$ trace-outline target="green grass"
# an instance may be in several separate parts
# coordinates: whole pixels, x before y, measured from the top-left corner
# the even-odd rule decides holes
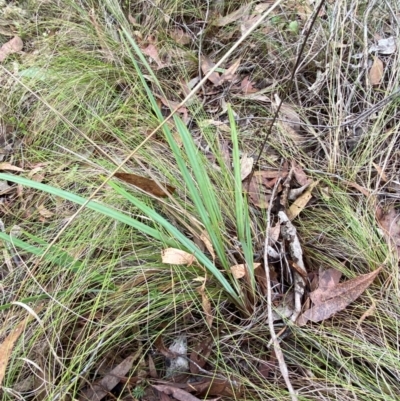
[[[240,263],[250,266],[262,256],[267,213],[248,204],[240,177],[241,154],[257,154],[274,111],[268,102],[248,99],[229,86],[214,96],[201,97],[201,93],[186,105],[192,119],[187,126],[177,114],[125,164],[124,169],[177,187],[174,196],[157,199],[113,178],[72,221],[71,217],[117,166],[166,116],[156,95],[177,101],[185,97],[180,85],[198,74],[198,54],[208,54],[216,63],[240,37],[239,21],[220,28],[208,22],[219,12],[226,16],[240,5],[228,0],[216,10],[196,1],[133,2],[66,1],[62,8],[54,2],[41,3],[31,0],[0,11],[0,21],[14,26],[25,42],[23,53],[10,56],[0,67],[0,124],[9,126],[23,144],[4,160],[25,169],[22,174],[0,172],[0,181],[16,182],[20,190],[1,206],[5,232],[0,232],[4,262],[1,266],[0,341],[30,312],[18,302],[38,311],[39,320],[32,318],[13,350],[0,393],[1,400],[41,398],[47,400],[78,396],[87,383],[100,378],[128,355],[143,349],[129,376],[147,369],[148,353],[156,351],[154,343],[160,333],[167,347],[182,332],[187,335],[190,350],[200,341],[212,338],[213,346],[206,369],[241,383],[243,389],[227,399],[290,399],[277,365],[263,378],[259,369],[271,359],[266,301],[251,268],[249,280],[237,280],[230,274],[230,266]],[[290,93],[284,102],[297,112],[302,122],[300,145],[280,122],[274,129],[260,161],[260,169],[278,168],[284,160],[296,160],[314,180],[320,180],[312,201],[295,221],[309,272],[335,267],[348,279],[385,266],[373,285],[352,305],[324,322],[290,327],[281,341],[291,380],[300,400],[397,400],[400,371],[398,344],[400,326],[398,258],[375,220],[376,204],[398,203],[398,144],[397,99],[377,109],[376,114],[348,126],[340,125],[396,90],[399,75],[398,54],[384,57],[386,76],[380,88],[373,88],[365,81],[369,73],[353,55],[366,51],[377,35],[399,37],[398,24],[388,22],[394,18],[388,3],[371,5],[366,1],[327,3],[310,36]],[[283,4],[233,52],[222,69],[241,57],[245,73],[273,101],[275,93],[282,94],[304,36],[290,31],[289,23],[297,19],[301,33],[306,23],[292,4]],[[161,251],[171,246],[194,254],[199,262],[188,266],[162,264]],[[160,70],[143,52],[152,35],[161,57],[169,66]],[[214,320],[209,328],[199,289],[204,281]],[[178,26],[194,39],[187,45],[176,44],[169,32]],[[368,198],[347,184],[350,180],[372,191]],[[200,239],[206,233],[216,254],[215,261]],[[146,380],[123,393],[139,394],[151,380]],[[160,376],[165,372],[164,359],[152,353]],[[384,167],[389,182],[383,182],[373,164]],[[222,121],[231,128],[227,133],[208,120]],[[20,237],[10,234],[15,224],[21,227]],[[322,84],[310,90],[320,74],[324,74]],[[276,320],[275,329],[278,333],[286,324]],[[44,206],[51,214],[44,217],[39,206]],[[137,21],[137,26],[129,22],[128,13]],[[65,232],[51,244],[66,224]],[[10,37],[0,36],[1,45]],[[23,262],[16,265],[16,253]],[[226,161],[226,145],[231,159]]]

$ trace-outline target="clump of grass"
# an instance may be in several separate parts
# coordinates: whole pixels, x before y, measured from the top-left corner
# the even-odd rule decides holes
[[[212,109],[198,101],[189,106],[194,119],[188,129],[178,117],[135,155],[136,159],[128,162],[126,169],[141,174],[150,174],[177,187],[175,200],[155,200],[114,181],[71,223],[69,218],[115,166],[163,119],[153,93],[179,96],[176,76],[187,82],[196,67],[198,51],[219,55],[224,52],[232,25],[219,29],[217,41],[211,28],[186,48],[169,40],[168,30],[175,25],[196,33],[195,21],[204,20],[206,11],[192,0],[182,4],[166,0],[154,7],[148,2],[123,4],[110,0],[101,5],[69,2],[61,9],[54,3],[39,7],[34,1],[23,18],[40,22],[26,25],[25,40],[37,52],[15,57],[21,74],[11,79],[4,74],[7,86],[0,92],[6,108],[5,122],[20,128],[16,134],[25,140],[12,161],[28,168],[44,162],[35,183],[23,177],[1,176],[24,185],[20,195],[4,218],[8,232],[0,237],[12,245],[6,251],[19,253],[24,263],[8,266],[2,282],[2,339],[29,311],[12,302],[19,301],[38,309],[38,319],[27,325],[23,340],[15,346],[3,385],[2,400],[41,394],[45,400],[77,395],[87,380],[95,381],[99,367],[111,368],[127,354],[143,349],[143,360],[161,333],[167,343],[179,332],[186,333],[191,348],[200,338],[213,338],[214,344],[208,367],[243,384],[245,392],[235,397],[256,399],[285,398],[287,394],[278,369],[274,365],[266,319],[266,307],[253,278],[248,289],[229,275],[229,265],[244,261],[251,264],[263,241],[259,233],[265,232],[265,215],[248,205],[242,193],[239,166],[240,151],[254,151],[262,140],[254,137],[255,130],[263,131],[273,112],[271,107],[231,95],[230,134],[200,124],[212,115]],[[369,46],[364,34],[374,13],[384,13],[384,6],[370,9],[366,2],[326,4],[324,18],[312,34],[288,100],[304,123],[301,147],[282,129],[274,130],[261,167],[278,164],[283,158],[297,160],[313,178],[321,180],[313,201],[296,221],[309,270],[334,267],[350,278],[384,264],[384,273],[358,301],[326,322],[288,329],[281,343],[294,386],[302,399],[330,399],[395,400],[400,370],[398,361],[399,297],[397,259],[377,227],[373,200],[349,189],[345,181],[355,181],[386,196],[372,163],[385,167],[391,181],[397,168],[398,125],[393,102],[379,109],[377,119],[360,121],[364,133],[349,147],[349,126],[342,126],[344,119],[381,99],[382,91],[363,86],[365,70],[353,70],[352,55]],[[286,28],[294,12],[288,3],[267,24],[268,36],[257,30],[233,56],[252,64],[251,77],[262,84],[262,78],[276,82],[265,95],[272,95],[284,85],[301,39]],[[171,68],[155,72],[136,44],[139,39],[127,18],[129,11],[136,20],[143,36],[157,35],[174,56]],[[169,245],[195,252],[201,266],[170,266],[160,263],[160,251]],[[208,267],[206,292],[214,314],[213,328],[208,328],[198,288],[199,279],[204,278]],[[217,255],[216,263],[194,243],[203,231],[208,232]],[[209,163],[192,139],[193,132],[211,149],[216,164]],[[233,167],[224,163],[221,141],[231,142]],[[399,70],[393,66],[383,90],[393,92]],[[38,264],[38,260],[60,230],[68,222],[68,228]],[[309,90],[319,73],[326,73],[324,84],[311,95]],[[19,239],[8,234],[13,224],[19,224],[23,231]],[[245,119],[251,110],[253,117],[247,126],[233,118],[233,112]],[[54,215],[43,219],[37,205],[42,204]],[[231,12],[240,5],[231,3],[221,13]],[[381,26],[376,30],[394,32],[393,26]],[[134,375],[142,366],[139,360],[130,373]],[[385,61],[394,66],[397,55]],[[284,322],[276,322],[276,329],[284,328]],[[271,362],[270,371],[261,370]],[[361,11],[369,10],[364,20]]]

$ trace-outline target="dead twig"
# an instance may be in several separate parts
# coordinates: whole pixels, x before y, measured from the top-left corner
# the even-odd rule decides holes
[[[301,312],[302,305],[301,301],[304,294],[304,290],[305,284],[304,277],[307,274],[302,255],[302,250],[300,242],[298,238],[296,229],[289,219],[285,212],[281,211],[278,214],[281,224],[281,232],[283,239],[287,241],[289,245],[289,253],[299,272],[294,268],[294,286],[295,308],[291,320],[295,323]]]
[[[296,394],[290,381],[287,367],[281,347],[277,336],[275,332],[274,326],[274,322],[272,306],[272,293],[270,273],[269,269],[268,260],[268,252],[269,236],[271,213],[272,206],[274,197],[275,197],[277,189],[280,183],[281,179],[278,179],[274,187],[267,211],[267,219],[265,239],[264,254],[264,265],[266,277],[267,285],[267,299],[268,319],[268,323],[271,336],[271,340],[274,346],[275,353],[278,360],[279,366],[281,373],[284,378],[286,385],[291,396],[292,401],[298,401],[298,398]]]

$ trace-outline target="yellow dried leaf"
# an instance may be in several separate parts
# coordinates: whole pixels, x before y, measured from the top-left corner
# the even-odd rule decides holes
[[[0,163],[0,170],[6,170],[11,171],[22,172],[25,170],[21,168],[13,165],[7,162],[2,162],[4,163]]]
[[[209,236],[207,232],[205,231],[204,230],[200,236],[200,238],[203,242],[208,252],[211,254],[213,261],[215,261],[216,256]]]
[[[6,337],[0,346],[0,386],[1,386],[5,373],[9,359],[12,353],[13,348],[16,342],[23,331],[27,322],[31,317],[30,315],[23,320],[23,321],[19,323],[15,329]]]
[[[238,279],[243,278],[246,274],[246,265],[244,264],[237,264],[239,265],[234,265],[230,268],[233,275],[236,279]],[[254,263],[253,266],[254,269],[258,268],[261,264],[262,263]]]
[[[254,158],[250,157],[249,158],[245,152],[242,157],[240,161],[240,170],[241,178],[242,182],[246,177],[248,177],[252,170],[254,162]]]
[[[194,262],[196,261],[196,258],[191,254],[182,250],[173,248],[168,248],[162,251],[162,262],[166,264],[182,265],[186,265],[190,266]]]
[[[201,287],[197,288],[197,290],[201,296],[202,298],[202,304],[203,310],[205,314],[207,323],[210,328],[212,326],[213,318],[212,309],[210,301],[205,291],[204,283]]]
[[[45,218],[49,218],[53,216],[55,214],[49,210],[44,206],[43,205],[39,205],[37,208],[38,211],[41,216]]]
[[[311,183],[307,190],[291,205],[287,213],[288,219],[292,220],[300,214],[301,212],[306,206],[312,197],[312,191],[318,183],[318,181],[316,182]]]

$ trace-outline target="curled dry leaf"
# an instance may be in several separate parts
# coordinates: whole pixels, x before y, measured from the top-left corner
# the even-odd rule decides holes
[[[383,62],[378,58],[380,57],[374,57],[374,60],[369,72],[369,78],[371,85],[375,86],[380,84],[381,83],[384,72],[384,67]]]
[[[239,265],[234,265],[230,267],[233,276],[237,279],[243,278],[247,273],[246,265],[244,264],[237,264]],[[253,267],[254,270],[258,268],[261,264],[262,263],[255,263],[254,262]]]
[[[179,249],[173,248],[168,248],[162,251],[162,262],[166,264],[183,265],[187,265],[189,266],[195,262],[196,260],[195,256],[189,253]]]
[[[0,63],[4,61],[8,55],[21,51],[23,47],[23,43],[20,37],[16,36],[15,37],[1,46],[0,51]]]
[[[345,282],[336,285],[319,294],[317,298],[319,303],[313,306],[301,316],[314,322],[320,322],[332,316],[336,313],[344,309],[358,298],[372,283],[382,269],[381,267],[370,273],[359,276]]]

